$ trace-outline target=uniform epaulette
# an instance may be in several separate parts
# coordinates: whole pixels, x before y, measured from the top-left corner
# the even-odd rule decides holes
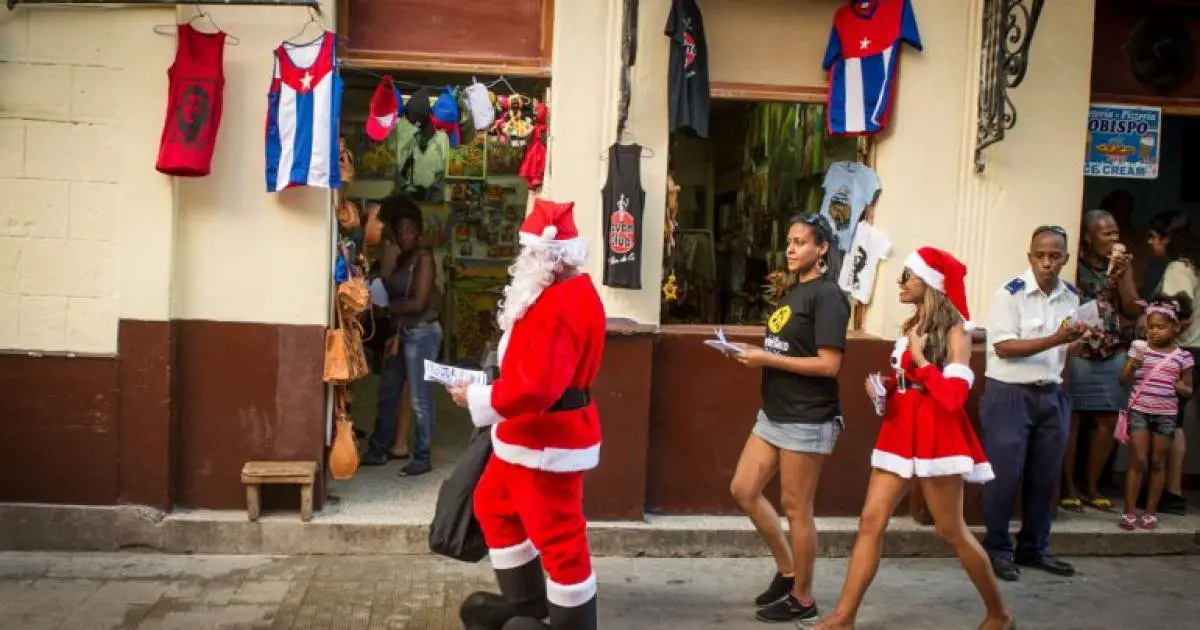
[[[1024,279],[1020,277],[1016,277],[1003,287],[1010,294],[1014,295],[1021,291],[1025,288],[1026,284]]]
[[[1079,291],[1076,286],[1068,282],[1063,281],[1063,283],[1068,291],[1074,294],[1078,295]]]

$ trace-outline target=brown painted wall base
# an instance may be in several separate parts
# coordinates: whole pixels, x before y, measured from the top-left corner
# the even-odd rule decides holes
[[[750,432],[760,403],[760,372],[746,369],[701,344],[712,332],[706,327],[672,327],[650,335],[632,336],[623,347],[612,341],[619,332],[610,333],[610,349],[605,358],[604,374],[622,375],[620,392],[604,392],[600,400],[605,432],[605,459],[588,489],[605,490],[604,504],[588,501],[590,518],[619,518],[631,513],[643,492],[645,512],[667,514],[739,515],[728,489],[742,448]],[[850,339],[840,380],[847,427],[833,453],[824,464],[815,510],[821,516],[852,516],[860,513],[870,472],[870,456],[880,422],[862,391],[862,383],[869,372],[887,368],[892,341],[858,336]],[[981,522],[980,488],[969,487],[966,497],[968,521]],[[647,454],[643,484],[632,483],[636,476],[627,469],[643,450]],[[761,332],[747,328],[732,336],[739,341],[761,344]],[[976,350],[972,362],[977,374],[982,374],[984,359],[981,347]],[[968,402],[969,413],[975,418],[979,387]],[[776,481],[765,492],[776,503],[780,492]],[[619,451],[621,470],[606,469],[619,458],[612,452]],[[907,501],[897,511],[908,513]],[[648,443],[642,448],[642,435],[648,435]],[[652,355],[645,353],[652,340]]]
[[[243,508],[245,499],[239,475],[242,463],[250,459],[293,459],[324,460],[325,388],[321,381],[324,327],[195,321],[153,322],[122,320],[119,325],[118,357],[0,355],[0,502],[36,502],[102,505],[134,502],[169,510],[175,504],[199,508]]]

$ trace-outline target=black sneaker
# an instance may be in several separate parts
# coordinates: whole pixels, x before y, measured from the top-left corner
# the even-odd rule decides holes
[[[405,477],[414,477],[426,474],[432,470],[432,467],[430,463],[420,460],[414,459],[401,469],[398,476]]]
[[[755,601],[755,605],[760,608],[778,602],[790,593],[794,587],[795,577],[783,577],[782,574],[777,572],[772,580],[768,589],[756,597]]]
[[[799,601],[792,593],[787,596],[765,607],[759,609],[755,616],[757,620],[769,623],[782,623],[815,619],[818,615],[818,609],[814,600],[806,603]]]

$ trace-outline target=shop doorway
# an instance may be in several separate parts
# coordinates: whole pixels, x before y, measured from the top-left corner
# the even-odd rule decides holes
[[[1122,242],[1133,256],[1132,266],[1139,295],[1144,300],[1160,290],[1167,260],[1155,258],[1147,242],[1151,224],[1157,215],[1168,212],[1182,213],[1190,220],[1194,233],[1200,233],[1200,181],[1193,176],[1200,168],[1200,116],[1193,114],[1168,114],[1164,112],[1159,137],[1159,162],[1157,179],[1144,179],[1090,176],[1084,178],[1083,213],[1096,209],[1109,210],[1118,221]],[[1110,497],[1118,497],[1123,490],[1123,472],[1128,469],[1129,448],[1114,448],[1101,477],[1101,489]],[[1075,453],[1074,472],[1078,487],[1083,489],[1090,452],[1094,423],[1085,417],[1080,425]],[[1190,476],[1200,474],[1200,431],[1188,425],[1187,461],[1183,474]],[[1074,256],[1081,255],[1082,242],[1072,246]],[[1081,217],[1080,235],[1086,229]]]
[[[819,212],[822,202],[822,187],[829,165],[842,161],[862,161],[864,144],[855,138],[827,136],[824,104],[716,99],[712,100],[709,140],[678,133],[670,138],[670,171],[679,188],[674,234],[664,259],[664,280],[674,277],[678,298],[663,303],[662,324],[722,325],[726,327],[763,324],[770,312],[769,274],[785,268],[785,244],[788,219],[794,214]]]
[[[408,196],[418,208],[421,220],[419,247],[427,250],[433,260],[434,280],[427,311],[441,329],[441,340],[428,358],[441,363],[474,369],[485,367],[499,337],[494,314],[507,278],[507,269],[517,252],[517,231],[532,193],[518,171],[533,140],[519,136],[520,125],[528,122],[534,99],[546,99],[549,80],[426,73],[389,73],[343,68],[342,141],[353,156],[355,177],[345,194],[358,210],[362,225],[383,199],[398,193]],[[375,520],[429,522],[441,482],[452,472],[474,428],[467,413],[455,405],[440,385],[415,383],[408,373],[394,417],[395,438],[384,446],[389,459],[381,465],[361,465],[351,480],[331,480],[324,512]],[[435,132],[424,137],[401,119],[383,142],[372,141],[365,130],[372,98],[385,77],[390,77],[406,110],[412,107],[414,95],[428,96],[432,107],[448,90],[457,94],[476,81],[489,86],[498,127],[475,130],[465,99],[453,99],[462,105],[457,123],[465,129],[456,146],[441,119]],[[393,319],[383,308],[372,308],[364,328],[370,337],[365,344],[370,374],[350,384],[351,411],[360,452],[365,453],[381,412],[380,392],[389,388],[387,339],[394,336]],[[427,386],[432,402],[431,472],[402,477],[401,473],[417,452],[412,387]],[[382,278],[390,288],[411,256],[387,238],[379,246],[363,248],[372,277]],[[339,241],[351,234],[338,225]],[[505,127],[507,118],[523,119]]]

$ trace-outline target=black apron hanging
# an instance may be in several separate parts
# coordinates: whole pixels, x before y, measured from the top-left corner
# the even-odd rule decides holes
[[[640,166],[642,147],[636,144],[628,145],[615,144],[610,146],[608,158],[609,166],[608,179],[602,191],[605,222],[605,260],[602,284],[616,288],[641,289],[641,249],[644,230],[643,221],[645,194],[640,182]]]

